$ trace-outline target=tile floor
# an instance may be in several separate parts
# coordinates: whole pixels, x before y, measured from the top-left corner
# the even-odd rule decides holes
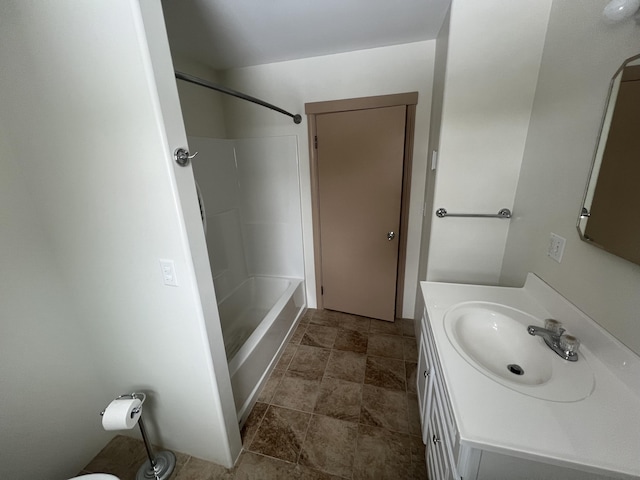
[[[417,348],[412,321],[400,319],[393,323],[324,310],[307,310],[266,385],[242,430],[243,452],[234,469],[230,470],[183,454],[177,454],[177,468],[171,480],[256,479],[427,479],[415,386],[417,362]],[[132,479],[145,458],[144,447],[140,441],[118,435],[83,471],[112,473],[122,480]]]

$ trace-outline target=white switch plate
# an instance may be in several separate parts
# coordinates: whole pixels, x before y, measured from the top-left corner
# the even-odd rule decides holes
[[[164,284],[170,286],[178,286],[178,282],[176,276],[174,262],[171,260],[167,260],[161,259],[159,260]]]
[[[549,243],[547,255],[559,263],[561,262],[564,250],[566,239],[556,234],[551,233]]]

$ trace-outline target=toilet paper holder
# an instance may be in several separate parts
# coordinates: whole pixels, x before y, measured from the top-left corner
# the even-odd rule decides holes
[[[141,392],[131,392],[133,393],[120,395],[113,400],[128,399],[138,399],[142,401],[139,406],[133,409],[131,413],[131,417],[141,412],[144,403],[146,399],[146,394]],[[99,414],[102,416],[104,416],[106,409]]]
[[[144,463],[139,469],[136,475],[136,480],[167,480],[172,474],[176,464],[176,458],[172,451],[162,451],[154,454],[151,444],[148,439],[142,416],[142,408],[146,398],[146,394],[141,392],[133,392],[128,394],[124,394],[117,397],[113,400],[128,399],[139,399],[142,403],[131,411],[131,418],[140,413],[137,423],[140,429],[147,454],[149,460]],[[99,414],[104,417],[106,409]]]

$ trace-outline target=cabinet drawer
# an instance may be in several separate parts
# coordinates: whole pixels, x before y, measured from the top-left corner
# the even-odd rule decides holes
[[[433,396],[438,404],[444,427],[448,436],[448,440],[452,446],[457,444],[457,428],[450,406],[448,397],[442,381],[442,377],[440,372],[434,377],[434,384],[432,389],[433,393]]]
[[[424,338],[420,342],[418,362],[416,374],[416,384],[420,415],[423,425],[425,422],[425,416],[429,416],[426,412],[427,394],[427,384],[429,371],[428,366],[426,350],[424,346]]]
[[[425,346],[427,350],[428,363],[431,365],[430,376],[433,380],[433,387],[431,390],[434,396],[438,397],[442,407],[443,421],[450,433],[450,441],[452,445],[456,445],[457,427],[454,418],[453,413],[443,380],[442,369],[440,364],[432,334],[429,327],[427,325],[425,335],[426,339]]]
[[[449,474],[450,464],[448,461],[448,456],[445,450],[445,443],[443,440],[442,429],[439,416],[435,413],[430,417],[429,421],[427,445],[427,467],[429,476],[429,480],[445,480],[449,479]]]
[[[417,390],[421,422],[423,443],[427,441],[428,420],[431,415],[433,400],[433,377],[428,355],[424,345],[425,337],[423,336],[420,343],[420,349],[419,358],[416,376],[417,378]]]
[[[447,474],[442,478],[458,480],[460,478],[457,473],[457,465],[458,447],[459,443],[451,440],[456,438],[456,434],[448,430],[447,426],[444,422],[443,407],[440,401],[439,397],[434,397],[432,418],[433,432],[429,438],[432,447],[436,449],[440,449],[442,453],[442,461],[447,467],[443,469]]]

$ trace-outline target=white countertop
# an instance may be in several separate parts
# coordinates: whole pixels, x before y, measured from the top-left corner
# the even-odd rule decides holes
[[[461,443],[486,450],[624,478],[640,478],[640,358],[534,275],[530,273],[523,288],[496,287],[432,282],[420,282],[427,311],[443,371],[443,379],[450,397]],[[493,380],[468,363],[456,350],[447,338],[443,322],[444,313],[456,304],[469,301],[494,302],[524,311],[540,319],[542,326],[544,318],[554,318],[561,321],[567,330],[581,340],[579,361],[587,361],[593,370],[595,381],[594,392],[583,400],[565,403],[538,399],[515,391]],[[556,355],[549,349],[549,355]]]

